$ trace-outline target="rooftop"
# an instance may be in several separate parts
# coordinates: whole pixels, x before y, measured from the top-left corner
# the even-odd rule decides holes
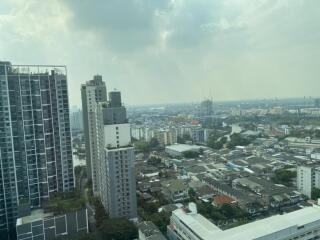
[[[186,213],[183,209],[178,209],[173,212],[176,217],[177,217],[185,224],[204,240],[215,239],[231,240],[238,239],[258,239],[261,237],[278,233],[282,230],[292,228],[297,228],[304,225],[315,222],[320,220],[320,207],[316,205],[312,206],[301,209],[287,214],[281,215],[277,215],[260,220],[237,227],[226,230],[222,230],[201,215],[199,214],[190,214]],[[274,236],[273,240],[274,239],[279,239]],[[291,231],[294,229],[290,229]]]
[[[138,225],[140,231],[145,235],[145,239],[150,240],[164,240],[166,239],[160,231],[155,225],[153,222],[149,221],[147,221],[140,223],[139,226]]]
[[[214,196],[213,200],[215,204],[219,205],[228,204],[235,202],[235,200],[225,195],[216,195],[218,196]]]
[[[182,180],[176,179],[172,180],[170,180],[163,183],[163,187],[170,191],[170,192],[183,191],[187,189],[188,189],[188,187],[186,183]]]
[[[179,152],[181,153],[189,151],[197,151],[202,147],[195,145],[179,144],[175,144],[173,145],[167,146],[166,149],[173,151]]]
[[[41,220],[45,218],[53,216],[53,213],[44,213],[43,209],[35,209],[37,210],[33,210],[30,215],[23,217],[17,219],[17,226],[25,224],[34,222],[35,221]]]

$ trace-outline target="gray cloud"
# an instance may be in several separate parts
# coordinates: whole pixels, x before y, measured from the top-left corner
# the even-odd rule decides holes
[[[109,0],[105,1],[101,0],[96,1],[96,4],[89,0],[78,1],[78,0],[65,1],[72,13],[72,20],[71,24],[77,29],[95,32],[100,36],[105,43],[105,45],[121,52],[124,51],[132,50],[154,44],[157,40],[158,35],[157,20],[157,12],[166,10],[169,6],[169,1],[167,0],[156,1],[134,0],[129,1],[125,0]]]
[[[217,100],[252,98],[284,97],[318,95],[320,69],[318,65],[320,54],[320,23],[319,0],[219,0],[215,1],[209,0],[79,0],[57,1],[25,0],[3,0],[0,10],[0,56],[15,63],[66,64],[68,67],[71,103],[80,104],[80,84],[98,73],[103,75],[109,88],[117,88],[123,91],[125,103],[132,104],[185,101],[197,101],[213,95]]]

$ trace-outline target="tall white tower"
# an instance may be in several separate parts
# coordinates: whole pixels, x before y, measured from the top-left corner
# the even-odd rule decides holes
[[[103,124],[103,133],[104,137],[103,141],[105,154],[99,169],[100,187],[100,196],[103,204],[111,218],[115,218],[124,217],[130,219],[137,218],[136,184],[134,166],[134,162],[135,158],[134,149],[131,143],[130,125],[128,122],[126,115],[126,110],[121,101],[121,93],[118,91],[109,92],[109,102],[105,104],[101,104],[101,117]]]

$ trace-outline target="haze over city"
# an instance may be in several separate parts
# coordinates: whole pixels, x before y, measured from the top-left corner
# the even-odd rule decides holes
[[[116,88],[122,91],[125,103],[130,105],[150,103],[186,102],[198,101],[212,97],[216,100],[232,100],[236,99],[317,96],[319,88],[320,24],[319,2],[315,0],[277,1],[255,0],[230,1],[194,0],[132,1],[117,0],[101,1],[76,1],[2,0],[0,6],[0,52],[1,60],[9,60],[17,64],[58,64],[67,65],[71,105],[81,105],[80,84],[91,79],[94,74],[101,74],[108,85],[109,90]]]

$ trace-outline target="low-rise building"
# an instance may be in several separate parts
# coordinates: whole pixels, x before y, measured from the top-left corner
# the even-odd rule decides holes
[[[252,176],[244,178],[238,178],[232,181],[233,188],[254,193],[261,198],[263,205],[269,208],[279,207],[293,205],[298,203],[302,201],[303,199],[302,195],[298,192],[292,189],[285,186],[273,183],[262,178]]]
[[[166,239],[159,229],[157,228],[153,222],[149,221],[144,221],[146,222],[143,222],[138,225],[139,233],[139,240],[166,240]]]
[[[162,184],[163,192],[163,193],[169,202],[176,203],[181,202],[189,200],[189,196],[188,192],[189,188],[187,184],[182,180],[174,179],[176,180],[171,180],[167,181]]]
[[[201,178],[201,181],[205,183],[215,191],[220,194],[225,195],[235,200],[241,208],[251,214],[255,214],[261,211],[265,210],[262,204],[261,205],[261,200],[259,197],[252,193],[247,193],[243,191],[237,189],[233,189],[232,187],[227,184],[208,177],[203,177],[205,178]]]
[[[169,240],[211,240],[215,239],[224,240],[233,240],[237,239],[254,240],[282,240],[293,239],[297,240],[302,239],[320,239],[320,206],[315,205],[311,207],[307,207],[293,212],[281,215],[277,215],[226,230],[221,229],[210,221],[197,212],[195,204],[191,205],[189,203],[189,208],[181,208],[174,211],[170,220],[170,224],[167,229]]]
[[[17,240],[51,240],[55,239],[59,237],[72,236],[79,234],[85,234],[89,232],[88,223],[88,216],[87,209],[83,209],[62,214],[57,215],[51,212],[47,213],[42,209],[39,209],[31,211],[30,215],[17,219],[16,227],[17,235]]]
[[[196,145],[178,144],[173,144],[175,145],[167,146],[165,149],[166,153],[167,153],[172,156],[184,156],[182,155],[186,152],[199,152],[201,148],[201,147]]]

